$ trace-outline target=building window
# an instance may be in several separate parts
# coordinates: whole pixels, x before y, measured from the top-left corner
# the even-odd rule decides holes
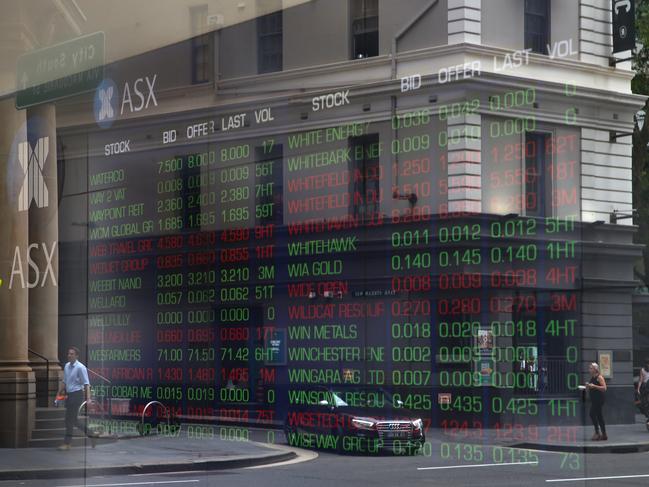
[[[192,83],[196,84],[201,83],[210,82],[212,67],[211,61],[212,55],[212,48],[211,37],[209,34],[205,34],[192,39]]]
[[[548,132],[529,132],[525,134],[525,175],[524,182],[525,196],[524,200],[525,212],[526,216],[536,216],[540,217],[551,216],[552,192],[552,181],[550,172],[552,161],[552,156],[551,152],[552,144],[552,134]]]
[[[379,42],[378,21],[379,15],[378,4],[378,0],[351,0],[351,29],[352,51],[352,58],[357,59],[378,56],[379,52]]]
[[[279,71],[283,70],[283,13],[281,10],[258,18],[257,22],[258,42],[258,73],[267,73]]]
[[[350,205],[352,215],[364,221],[374,218],[380,212],[380,161],[378,156],[380,144],[379,134],[369,134],[364,136],[349,138],[353,166],[353,180],[351,184]]]
[[[212,73],[212,51],[213,53],[212,33],[206,32],[207,18],[207,4],[190,8],[190,13],[192,25],[192,34],[195,36],[191,39],[192,83],[196,84],[210,82]]]
[[[550,0],[525,0],[525,18],[524,22],[525,38],[525,48],[540,54],[548,54],[547,47],[549,42],[550,32]]]

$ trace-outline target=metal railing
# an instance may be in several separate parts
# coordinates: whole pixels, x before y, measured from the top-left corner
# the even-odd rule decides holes
[[[81,403],[77,412],[77,415],[81,414],[83,408],[88,406],[89,404],[96,404],[100,410],[103,418],[106,414],[105,410],[99,402],[90,400],[90,403],[86,400]],[[88,413],[86,408],[86,416],[88,416]]]
[[[138,427],[138,431],[141,436],[148,434],[145,428],[145,418],[147,410],[152,406],[156,405],[161,407],[164,411],[166,416],[167,425],[167,429],[170,430],[172,426],[171,422],[172,418],[171,409],[159,401],[153,400],[146,404],[146,405],[143,409],[141,417],[141,421]]]
[[[46,357],[33,350],[29,348],[28,349],[28,353],[30,353],[40,358],[45,361],[46,365],[46,397],[48,402],[49,402],[50,392],[50,378],[49,374],[50,370],[50,360]]]
[[[100,402],[96,401],[91,401],[98,406],[101,412],[101,417],[105,419],[106,415],[106,409],[111,412],[111,398],[109,397],[105,399],[107,399],[107,408],[104,408]],[[96,372],[89,368],[86,369],[92,375],[97,377],[106,383],[112,384],[112,381],[100,374]],[[84,401],[79,408],[79,413],[81,413],[82,408],[86,405],[87,401]]]
[[[543,395],[552,396],[569,394],[573,394],[577,392],[577,387],[580,382],[579,371],[579,363],[569,363],[564,357],[550,357],[542,359],[535,364],[533,370],[517,369],[515,367],[514,371],[525,371],[531,376],[528,388],[522,388],[516,393],[522,395]]]
[[[98,373],[89,368],[87,368],[87,371],[103,380],[105,382],[112,384],[112,383],[110,380]]]
[[[147,412],[154,406],[159,406],[164,412],[168,430],[172,425],[172,410],[161,402],[159,401],[151,401],[146,404],[142,411],[140,419],[136,429],[141,436],[149,433],[145,427],[145,420]],[[102,419],[107,415],[112,416],[111,397],[107,398],[108,403],[106,408],[102,406],[102,404],[97,401],[91,401],[100,409]],[[97,377],[108,384],[112,384],[112,381],[100,374],[88,368],[88,372]],[[86,416],[88,416],[88,402],[84,401],[79,408],[78,413],[81,414],[83,409],[86,408]]]

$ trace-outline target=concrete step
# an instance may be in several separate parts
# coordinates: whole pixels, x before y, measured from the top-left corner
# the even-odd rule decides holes
[[[65,419],[65,407],[53,408],[41,408],[37,407],[35,411],[35,416],[37,420],[42,419]]]
[[[43,439],[49,438],[60,439],[64,437],[65,432],[65,428],[63,426],[62,428],[46,429],[36,429],[32,431],[32,440]]]
[[[58,428],[65,428],[65,419],[37,419],[35,423],[35,430],[51,429]]]

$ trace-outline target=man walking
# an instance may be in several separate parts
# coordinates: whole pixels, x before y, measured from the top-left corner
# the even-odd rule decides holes
[[[90,384],[86,367],[78,360],[79,350],[75,347],[69,347],[67,355],[68,361],[64,368],[64,378],[59,388],[57,395],[59,396],[67,392],[65,423],[66,429],[64,443],[57,448],[60,450],[69,450],[71,447],[73,429],[75,425],[84,432],[85,435],[91,438],[91,444],[94,449],[96,442],[96,435],[93,433],[89,433],[85,424],[79,420],[78,415],[79,409],[84,400],[89,404],[91,401]]]

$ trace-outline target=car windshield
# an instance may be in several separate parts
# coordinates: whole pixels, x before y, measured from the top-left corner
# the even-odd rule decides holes
[[[406,407],[402,399],[402,395],[397,393],[393,394],[382,388],[345,387],[331,390],[334,402],[337,407],[377,408],[381,409],[392,408],[396,409]]]
[[[350,406],[341,398],[342,393],[338,392],[333,392],[332,394],[334,401],[335,406],[338,407],[346,407]]]

